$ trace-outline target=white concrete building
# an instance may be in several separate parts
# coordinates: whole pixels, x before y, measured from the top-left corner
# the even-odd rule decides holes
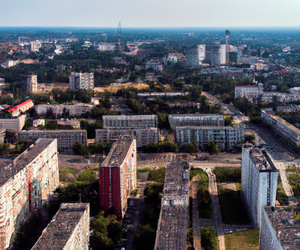
[[[219,53],[219,61],[220,59],[219,64],[223,65],[221,64],[226,64],[226,46],[225,44],[221,44],[220,46]]]
[[[252,218],[251,218],[256,228],[260,227],[261,215],[261,209],[265,206],[275,206],[276,195],[277,187],[278,171],[267,153],[262,153],[259,148],[254,148],[252,144],[245,144],[243,148],[242,155],[242,178],[241,182],[242,190]]]
[[[79,89],[93,89],[94,87],[94,73],[79,73],[71,72],[69,79],[70,89],[73,91],[75,91]]]
[[[115,127],[119,128],[130,127],[152,127],[157,128],[158,120],[158,119],[157,115],[105,115],[102,117],[103,123],[103,128]]]
[[[35,109],[38,115],[42,116],[47,114],[47,110],[52,110],[53,114],[58,116],[62,116],[65,114],[68,116],[80,116],[91,110],[94,106],[90,104],[82,104],[84,103],[80,104],[69,105],[63,104],[40,104],[35,106]]]
[[[190,143],[194,140],[200,149],[204,150],[206,145],[209,144],[210,140],[213,140],[216,145],[220,147],[222,151],[234,149],[234,146],[244,139],[244,129],[236,126],[231,127],[229,126],[187,126],[183,127],[177,126],[175,130],[175,140],[179,147]]]
[[[120,135],[133,135],[136,139],[136,143],[137,147],[141,147],[146,145],[150,143],[150,142],[154,143],[158,143],[159,139],[159,133],[158,129],[153,127],[147,128],[139,128],[135,127],[133,128],[112,128],[100,129],[96,129],[96,135],[95,142],[106,142],[113,143],[117,141],[120,137]]]
[[[170,126],[173,130],[174,129],[178,126],[225,126],[225,120],[223,116],[224,115],[214,114],[170,114],[168,118],[169,120]]]
[[[186,68],[194,68],[198,67],[205,58],[206,50],[206,45],[193,45],[195,46],[188,47],[186,50],[186,55],[185,53],[186,59]]]
[[[14,130],[12,131],[18,132],[22,130],[25,124],[26,117],[25,113],[24,115],[20,115],[16,117],[10,118],[0,118],[0,124],[5,128],[9,130]]]
[[[239,98],[246,97],[247,99],[252,98],[258,98],[259,94],[261,94],[261,90],[260,90],[259,86],[247,85],[243,85],[245,86],[235,86],[235,98]]]
[[[21,81],[22,87],[24,91],[27,91],[31,93],[37,93],[38,86],[37,88],[38,83],[37,79],[37,75],[21,75]]]

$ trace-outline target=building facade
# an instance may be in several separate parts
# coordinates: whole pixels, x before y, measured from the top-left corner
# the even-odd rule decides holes
[[[31,93],[37,93],[38,88],[37,75],[21,75],[21,81],[22,87],[24,91],[27,91]]]
[[[242,155],[242,175],[241,182],[242,190],[252,218],[251,218],[254,224],[257,229],[260,225],[261,215],[261,209],[265,206],[275,206],[276,195],[277,187],[278,171],[271,160],[268,154],[266,153],[263,154],[258,148],[254,148],[252,144],[245,144],[243,148]]]
[[[62,203],[59,209],[51,221],[48,225],[43,231],[37,242],[35,244],[31,249],[34,250],[45,250],[49,249],[66,250],[89,250],[89,244],[90,207],[89,203]]]
[[[164,193],[161,202],[161,208],[156,235],[156,238],[154,250],[163,250],[186,249],[186,236],[188,227],[189,207],[189,164],[186,162],[179,161],[175,162],[171,162],[167,163],[167,168],[164,185]]]
[[[194,68],[198,67],[205,58],[206,50],[206,46],[204,45],[196,45],[186,48],[186,55],[185,53],[186,59],[186,68]]]
[[[35,110],[37,114],[41,116],[46,115],[48,110],[50,110],[52,111],[54,115],[61,116],[67,115],[68,116],[80,116],[86,113],[87,112],[91,111],[91,110],[94,106],[90,104],[82,104],[84,103],[80,104],[69,105],[63,104],[40,104],[35,106]]]
[[[16,117],[8,118],[0,118],[0,124],[5,128],[9,130],[14,130],[12,131],[18,132],[22,130],[25,124],[26,117],[25,113],[24,115],[20,115]]]
[[[295,250],[300,249],[300,221],[295,219],[295,216],[299,214],[300,210],[298,206],[278,207],[274,208],[269,206],[262,207],[260,228],[259,249],[262,250],[270,250],[268,249],[277,250],[286,250],[284,249]]]
[[[57,139],[57,150],[60,152],[73,152],[73,146],[76,142],[80,142],[83,145],[87,145],[87,131],[85,130],[32,130],[26,131],[24,130],[19,132],[19,140],[31,140],[33,141],[39,138],[48,138]]]
[[[1,231],[0,238],[0,249],[7,249],[10,245],[13,233],[20,223],[24,221],[26,217],[32,210],[40,207],[49,197],[59,184],[59,176],[57,152],[57,140],[53,139],[44,139],[40,138],[25,151],[14,160],[4,160],[0,162],[0,217],[1,217],[0,224]]]
[[[298,147],[300,144],[300,130],[294,126],[283,119],[277,116],[270,114],[272,113],[265,110],[262,110],[261,113],[262,121],[266,124],[272,127],[281,137],[285,139],[286,143],[287,143],[294,147]]]
[[[120,128],[123,127],[132,127],[130,128],[137,127],[152,127],[157,128],[158,120],[157,115],[105,115],[102,117],[103,123],[103,128],[116,127]]]
[[[70,89],[73,91],[75,91],[79,89],[93,89],[94,87],[94,73],[79,73],[71,72],[69,79]]]
[[[236,126],[231,127],[229,126],[219,126],[221,127],[213,126],[184,126],[182,127],[180,126],[175,128],[175,141],[180,147],[192,142],[194,140],[200,149],[204,150],[206,145],[210,143],[210,140],[214,141],[215,144],[220,147],[222,151],[233,150],[235,145],[239,143],[240,141],[244,140],[244,129]]]
[[[214,114],[171,114],[168,119],[169,119],[170,126],[173,130],[174,129],[178,126],[225,126],[225,120],[223,116],[224,115]]]
[[[242,86],[235,86],[235,99],[237,98],[241,98],[246,97],[247,99],[252,98],[258,98],[259,94],[262,94],[262,92],[259,88],[258,86],[246,85]]]
[[[127,200],[131,192],[135,190],[137,186],[136,177],[136,140],[131,136],[124,136],[116,141],[113,145],[108,155],[100,166],[99,172],[100,192],[99,194],[100,198],[100,209],[106,211],[114,207],[115,214],[119,220],[123,218],[127,208]]]
[[[117,141],[120,137],[122,135],[133,135],[135,138],[137,147],[141,147],[146,145],[150,143],[150,142],[154,143],[158,143],[159,139],[159,132],[157,128],[138,128],[134,127],[136,128],[112,128],[100,129],[96,129],[96,135],[95,142],[106,142],[113,143]]]

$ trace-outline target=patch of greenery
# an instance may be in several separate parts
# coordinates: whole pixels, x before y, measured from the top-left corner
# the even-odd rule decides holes
[[[255,134],[247,134],[243,137],[245,138],[245,142],[254,143],[255,141]]]
[[[142,148],[143,152],[146,153],[155,153],[172,152],[178,152],[178,149],[177,144],[174,143],[169,141],[163,141],[165,142],[156,143],[152,143],[152,142]]]
[[[71,173],[71,177],[72,175],[75,180],[75,178],[76,172],[74,168],[59,168],[59,177],[60,181],[63,181],[64,182],[69,180],[70,176]]]
[[[164,183],[166,172],[166,168],[161,168],[157,170],[152,170],[149,172],[147,180],[150,181],[154,181],[160,183]]]
[[[203,169],[199,168],[195,169],[193,166],[190,171],[190,180],[195,176],[199,175],[202,181],[203,180],[208,180],[208,176],[206,172]]]
[[[216,176],[217,183],[218,182],[239,182],[240,184],[241,180],[241,168],[235,168],[219,167],[215,167],[213,171],[213,172]]]
[[[149,167],[145,167],[147,168],[137,169],[137,172],[150,172],[151,170],[151,168]]]
[[[288,205],[289,205],[289,201],[288,196],[287,196],[283,187],[280,175],[278,175],[277,189],[277,193],[276,198],[277,199],[281,206]]]
[[[291,186],[294,193],[294,196],[298,199],[300,199],[300,175],[298,174],[288,174],[288,179],[289,183]]]
[[[231,250],[241,249],[246,250],[258,250],[259,248],[259,229],[251,229],[253,230],[242,231],[229,234],[225,234],[225,239],[226,249]]]
[[[212,205],[212,203],[210,195],[208,189],[208,180],[199,180],[199,187],[197,195],[198,204],[199,216],[201,218],[209,219],[213,218]]]
[[[221,151],[220,147],[217,146],[213,140],[209,140],[209,142],[205,147],[206,150],[211,153],[217,153],[221,152]]]
[[[206,227],[201,229],[201,249],[206,250],[217,250],[217,244],[216,231],[213,229]]]

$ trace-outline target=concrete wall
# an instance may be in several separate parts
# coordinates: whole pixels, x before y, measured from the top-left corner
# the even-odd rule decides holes
[[[27,115],[20,115],[20,116],[16,118],[6,119],[0,119],[0,123],[3,127],[7,129],[14,130],[16,132],[17,132],[21,131],[25,124],[26,116]]]

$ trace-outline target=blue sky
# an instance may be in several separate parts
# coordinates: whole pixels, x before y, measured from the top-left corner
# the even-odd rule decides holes
[[[272,26],[296,26],[300,27],[300,0],[188,0],[83,0],[0,0],[0,26],[55,26],[96,27],[116,27],[121,20],[123,27],[207,27]]]

